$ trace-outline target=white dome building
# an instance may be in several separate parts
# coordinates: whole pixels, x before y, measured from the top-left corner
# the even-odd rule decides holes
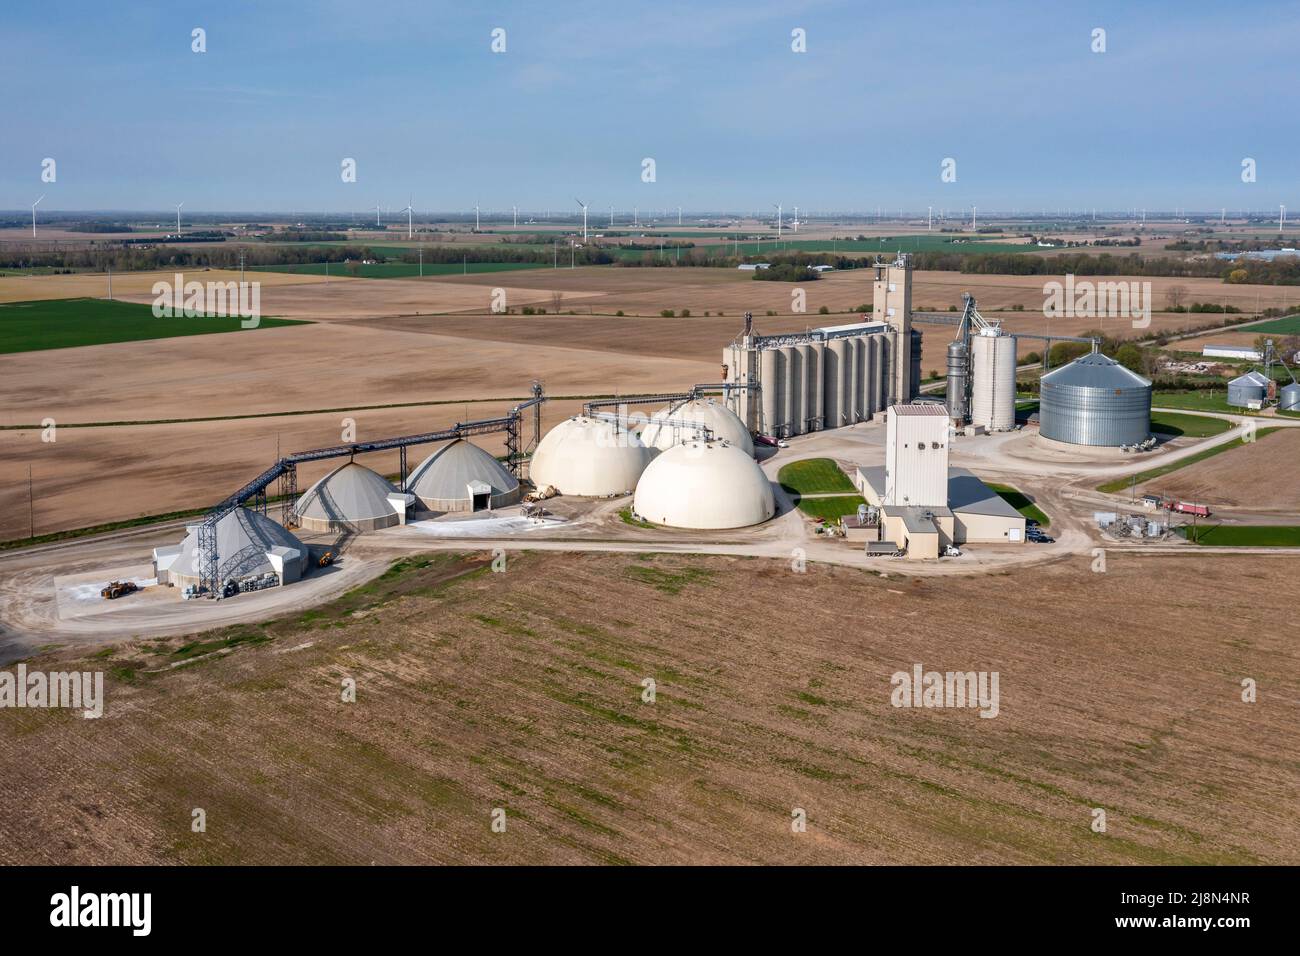
[[[662,451],[672,447],[675,441],[684,441],[699,437],[692,429],[663,424],[668,418],[699,423],[709,428],[714,438],[726,441],[752,457],[755,451],[751,435],[741,419],[723,403],[708,398],[691,400],[675,405],[671,405],[657,411],[641,431],[641,438],[646,446]]]
[[[652,523],[687,529],[726,529],[746,527],[768,520],[775,515],[775,503],[771,484],[755,460],[735,446],[725,442],[692,440],[672,447],[660,454],[646,469],[636,489],[633,511],[643,519]]]
[[[631,493],[654,455],[637,436],[609,420],[575,416],[558,424],[545,435],[533,453],[530,466],[530,478],[538,489],[551,484],[563,496],[608,497]]]
[[[516,503],[522,494],[519,482],[503,464],[482,448],[462,439],[457,439],[443,445],[412,471],[405,483],[406,491],[413,494],[420,508],[433,512],[468,512],[493,509]]]
[[[312,531],[370,531],[404,523],[407,505],[411,496],[401,492],[380,475],[367,467],[349,461],[318,480],[299,499],[294,508],[300,527]]]

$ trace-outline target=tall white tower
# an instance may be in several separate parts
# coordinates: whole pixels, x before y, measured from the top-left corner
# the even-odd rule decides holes
[[[949,417],[947,408],[940,404],[893,405],[887,411],[887,433],[885,487],[883,501],[885,505],[912,507],[945,508],[948,502]]]

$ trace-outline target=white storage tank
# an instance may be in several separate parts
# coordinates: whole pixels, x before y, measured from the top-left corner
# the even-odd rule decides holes
[[[1005,431],[1015,428],[1016,360],[1016,337],[993,330],[982,330],[979,335],[972,337],[973,378],[971,412],[971,424],[983,426],[989,431]]]
[[[770,519],[776,513],[771,483],[756,462],[739,448],[723,441],[689,441],[672,447],[658,456],[645,470],[636,488],[634,510],[641,518],[652,523],[686,529],[718,530],[745,527]]]
[[[634,434],[610,420],[576,416],[557,424],[538,444],[530,462],[530,477],[536,487],[554,486],[561,495],[605,497],[627,494],[634,490],[641,475],[653,457],[653,452]]]
[[[700,398],[662,408],[656,412],[641,431],[640,436],[643,443],[652,450],[665,451],[676,443],[698,437],[692,429],[663,423],[669,419],[699,423],[710,429],[714,438],[728,441],[752,456],[754,452],[753,441],[742,420],[726,406],[712,398]]]

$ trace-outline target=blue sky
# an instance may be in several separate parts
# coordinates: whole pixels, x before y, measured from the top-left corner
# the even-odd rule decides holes
[[[164,209],[184,198],[187,210],[345,211],[403,207],[411,195],[418,210],[571,208],[579,195],[594,208],[764,209],[777,202],[807,210],[1082,208],[1274,209],[1283,202],[1300,212],[1300,132],[1296,103],[1300,5],[1243,3],[863,2],[587,2],[453,3],[343,0],[252,2],[51,2],[6,4],[0,24],[0,208],[24,209],[43,192],[45,209]],[[340,181],[342,158],[358,160],[358,183]],[[58,182],[39,181],[44,157],[58,160]],[[194,27],[207,30],[208,53],[190,52]],[[492,28],[506,29],[507,52],[490,52]],[[1257,183],[1240,181],[1245,156],[1257,160]],[[791,52],[792,29],[806,29],[807,53]],[[945,157],[957,160],[957,182],[939,181]],[[641,182],[642,158],[655,158],[657,182]],[[1106,29],[1106,53],[1090,51],[1094,27]]]

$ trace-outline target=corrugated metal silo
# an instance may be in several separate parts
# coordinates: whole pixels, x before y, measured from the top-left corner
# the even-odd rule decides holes
[[[1043,437],[1072,444],[1102,446],[1116,446],[1144,441],[1150,434],[1151,382],[1100,353],[1090,353],[1041,377],[1040,433]]]
[[[968,421],[969,413],[966,390],[969,371],[969,353],[964,341],[954,341],[949,344],[947,351],[947,387],[946,402],[950,415],[955,421],[962,422]]]
[[[1300,384],[1293,383],[1283,387],[1280,391],[1279,396],[1279,410],[1300,411]]]
[[[973,387],[971,417],[971,423],[985,427],[990,431],[1003,431],[1015,428],[1016,342],[1012,335],[982,333],[972,338]]]
[[[1245,407],[1252,402],[1263,402],[1267,399],[1269,379],[1257,370],[1253,370],[1229,382],[1227,392],[1227,404],[1238,407]]]
[[[922,377],[922,334],[919,329],[913,328],[910,331],[910,342],[911,364],[909,382],[909,399],[919,396]]]

